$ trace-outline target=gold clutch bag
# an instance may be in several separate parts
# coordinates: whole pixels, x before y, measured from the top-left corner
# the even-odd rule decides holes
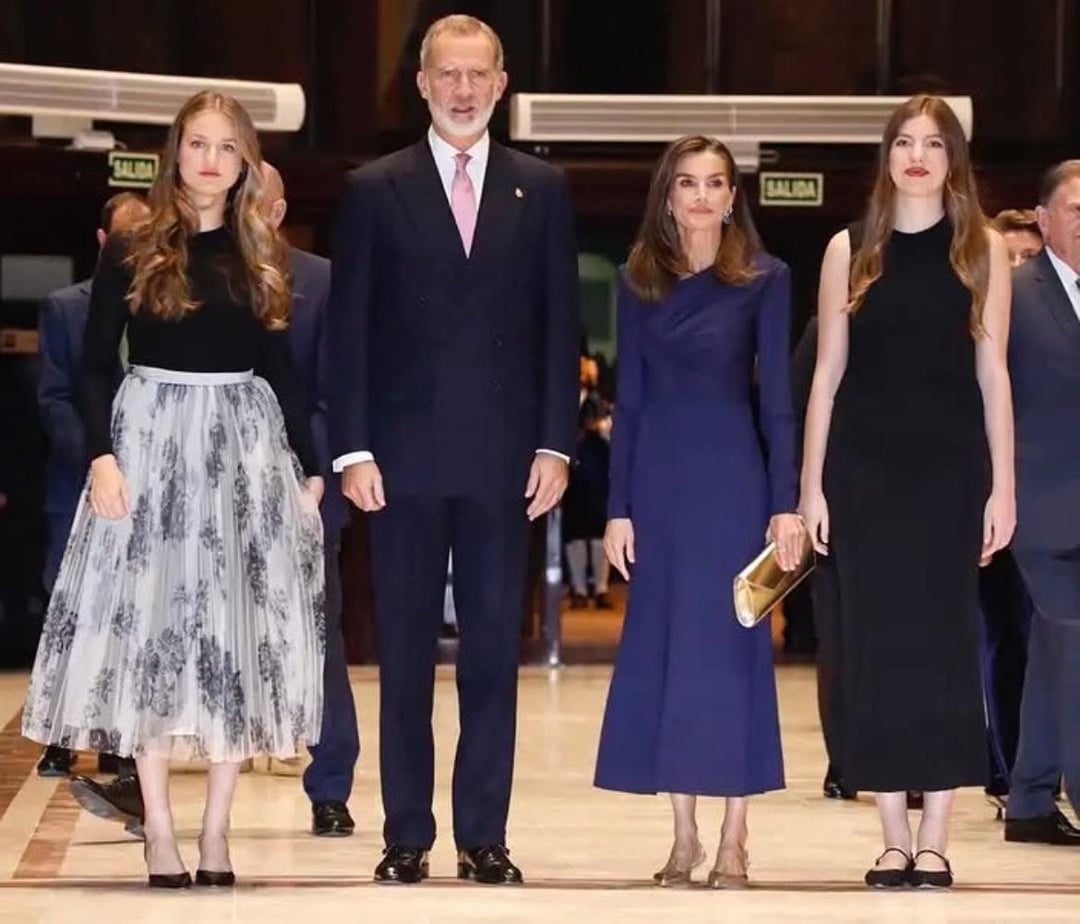
[[[803,545],[798,566],[794,571],[783,571],[775,557],[775,543],[770,542],[762,552],[735,576],[733,589],[735,613],[738,621],[743,627],[752,628],[767,616],[814,568],[815,556],[809,532],[803,532]]]

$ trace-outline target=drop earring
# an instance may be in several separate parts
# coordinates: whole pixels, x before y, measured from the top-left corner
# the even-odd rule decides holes
[[[732,220],[733,214],[733,208],[730,204],[724,212],[722,218],[722,223],[726,225],[730,224]]]

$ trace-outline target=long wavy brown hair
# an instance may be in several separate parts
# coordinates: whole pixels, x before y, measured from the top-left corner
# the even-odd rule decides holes
[[[714,153],[724,161],[727,178],[733,189],[739,185],[735,161],[729,149],[717,139],[701,135],[680,137],[669,145],[654,168],[643,218],[628,258],[627,277],[629,284],[638,296],[647,301],[658,301],[664,298],[679,279],[691,274],[691,267],[682,245],[675,219],[668,212],[667,204],[679,162],[686,156],[704,152]],[[734,198],[731,222],[724,226],[712,271],[720,282],[739,285],[747,283],[759,275],[754,259],[762,250],[760,239],[754,226],[745,195],[739,190]]]
[[[150,220],[134,232],[128,258],[134,276],[126,298],[133,313],[143,308],[163,318],[175,320],[200,307],[190,290],[186,274],[190,239],[200,230],[197,210],[181,180],[178,155],[186,126],[191,117],[211,109],[219,112],[232,122],[243,163],[239,177],[228,193],[225,221],[233,240],[237,258],[234,266],[228,267],[228,284],[233,298],[250,300],[254,313],[269,330],[287,326],[291,305],[291,292],[286,270],[286,249],[283,239],[260,210],[263,190],[260,149],[256,130],[248,113],[232,96],[212,91],[203,91],[190,98],[181,108],[170,129],[162,157],[161,167],[147,198],[152,211]]]
[[[940,97],[918,94],[894,109],[885,128],[880,146],[877,175],[865,215],[863,237],[859,249],[853,254],[847,310],[853,314],[861,307],[869,289],[882,275],[884,251],[893,231],[895,201],[897,190],[889,171],[889,156],[896,138],[907,121],[924,114],[932,119],[943,137],[949,166],[943,191],[944,207],[952,228],[950,261],[956,274],[972,294],[971,328],[974,333],[982,331],[982,315],[989,281],[989,245],[986,229],[986,219],[980,204],[968,146],[959,120],[949,105]]]

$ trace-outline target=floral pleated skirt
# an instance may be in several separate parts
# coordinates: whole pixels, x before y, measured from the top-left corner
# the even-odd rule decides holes
[[[136,366],[125,377],[113,405],[112,431],[115,455],[128,488],[130,515],[113,521],[95,516],[84,488],[46,617],[23,715],[23,734],[41,743],[122,755],[157,754],[176,758],[234,762],[263,753],[286,759],[317,740],[321,724],[325,635],[322,528],[318,511],[302,491],[302,471],[287,443],[282,412],[269,385],[249,372],[193,373]]]

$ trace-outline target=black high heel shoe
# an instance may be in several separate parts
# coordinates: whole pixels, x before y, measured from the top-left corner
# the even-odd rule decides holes
[[[231,887],[235,885],[235,875],[233,871],[213,871],[197,869],[194,882],[196,886],[209,887]]]
[[[905,851],[898,847],[887,847],[875,862],[875,866],[866,872],[864,880],[867,885],[874,888],[887,889],[903,888],[911,883],[911,878],[914,868],[914,859]],[[899,853],[908,861],[903,869],[880,869],[879,865],[884,857],[891,852]]]
[[[192,884],[192,878],[189,872],[185,871],[178,873],[167,874],[148,872],[148,887],[152,888],[176,890],[190,888]],[[144,843],[144,861],[148,862],[149,844]]]
[[[233,870],[212,870],[197,868],[194,882],[196,886],[225,888],[234,887],[236,880]],[[202,836],[199,840],[200,852],[200,863],[202,856]]]
[[[953,877],[950,864],[947,858],[936,850],[929,848],[924,848],[916,852],[914,859],[916,862],[922,854],[928,854],[938,857],[945,865],[945,870],[921,870],[913,865],[910,875],[911,883],[915,888],[950,888],[953,884]]]

